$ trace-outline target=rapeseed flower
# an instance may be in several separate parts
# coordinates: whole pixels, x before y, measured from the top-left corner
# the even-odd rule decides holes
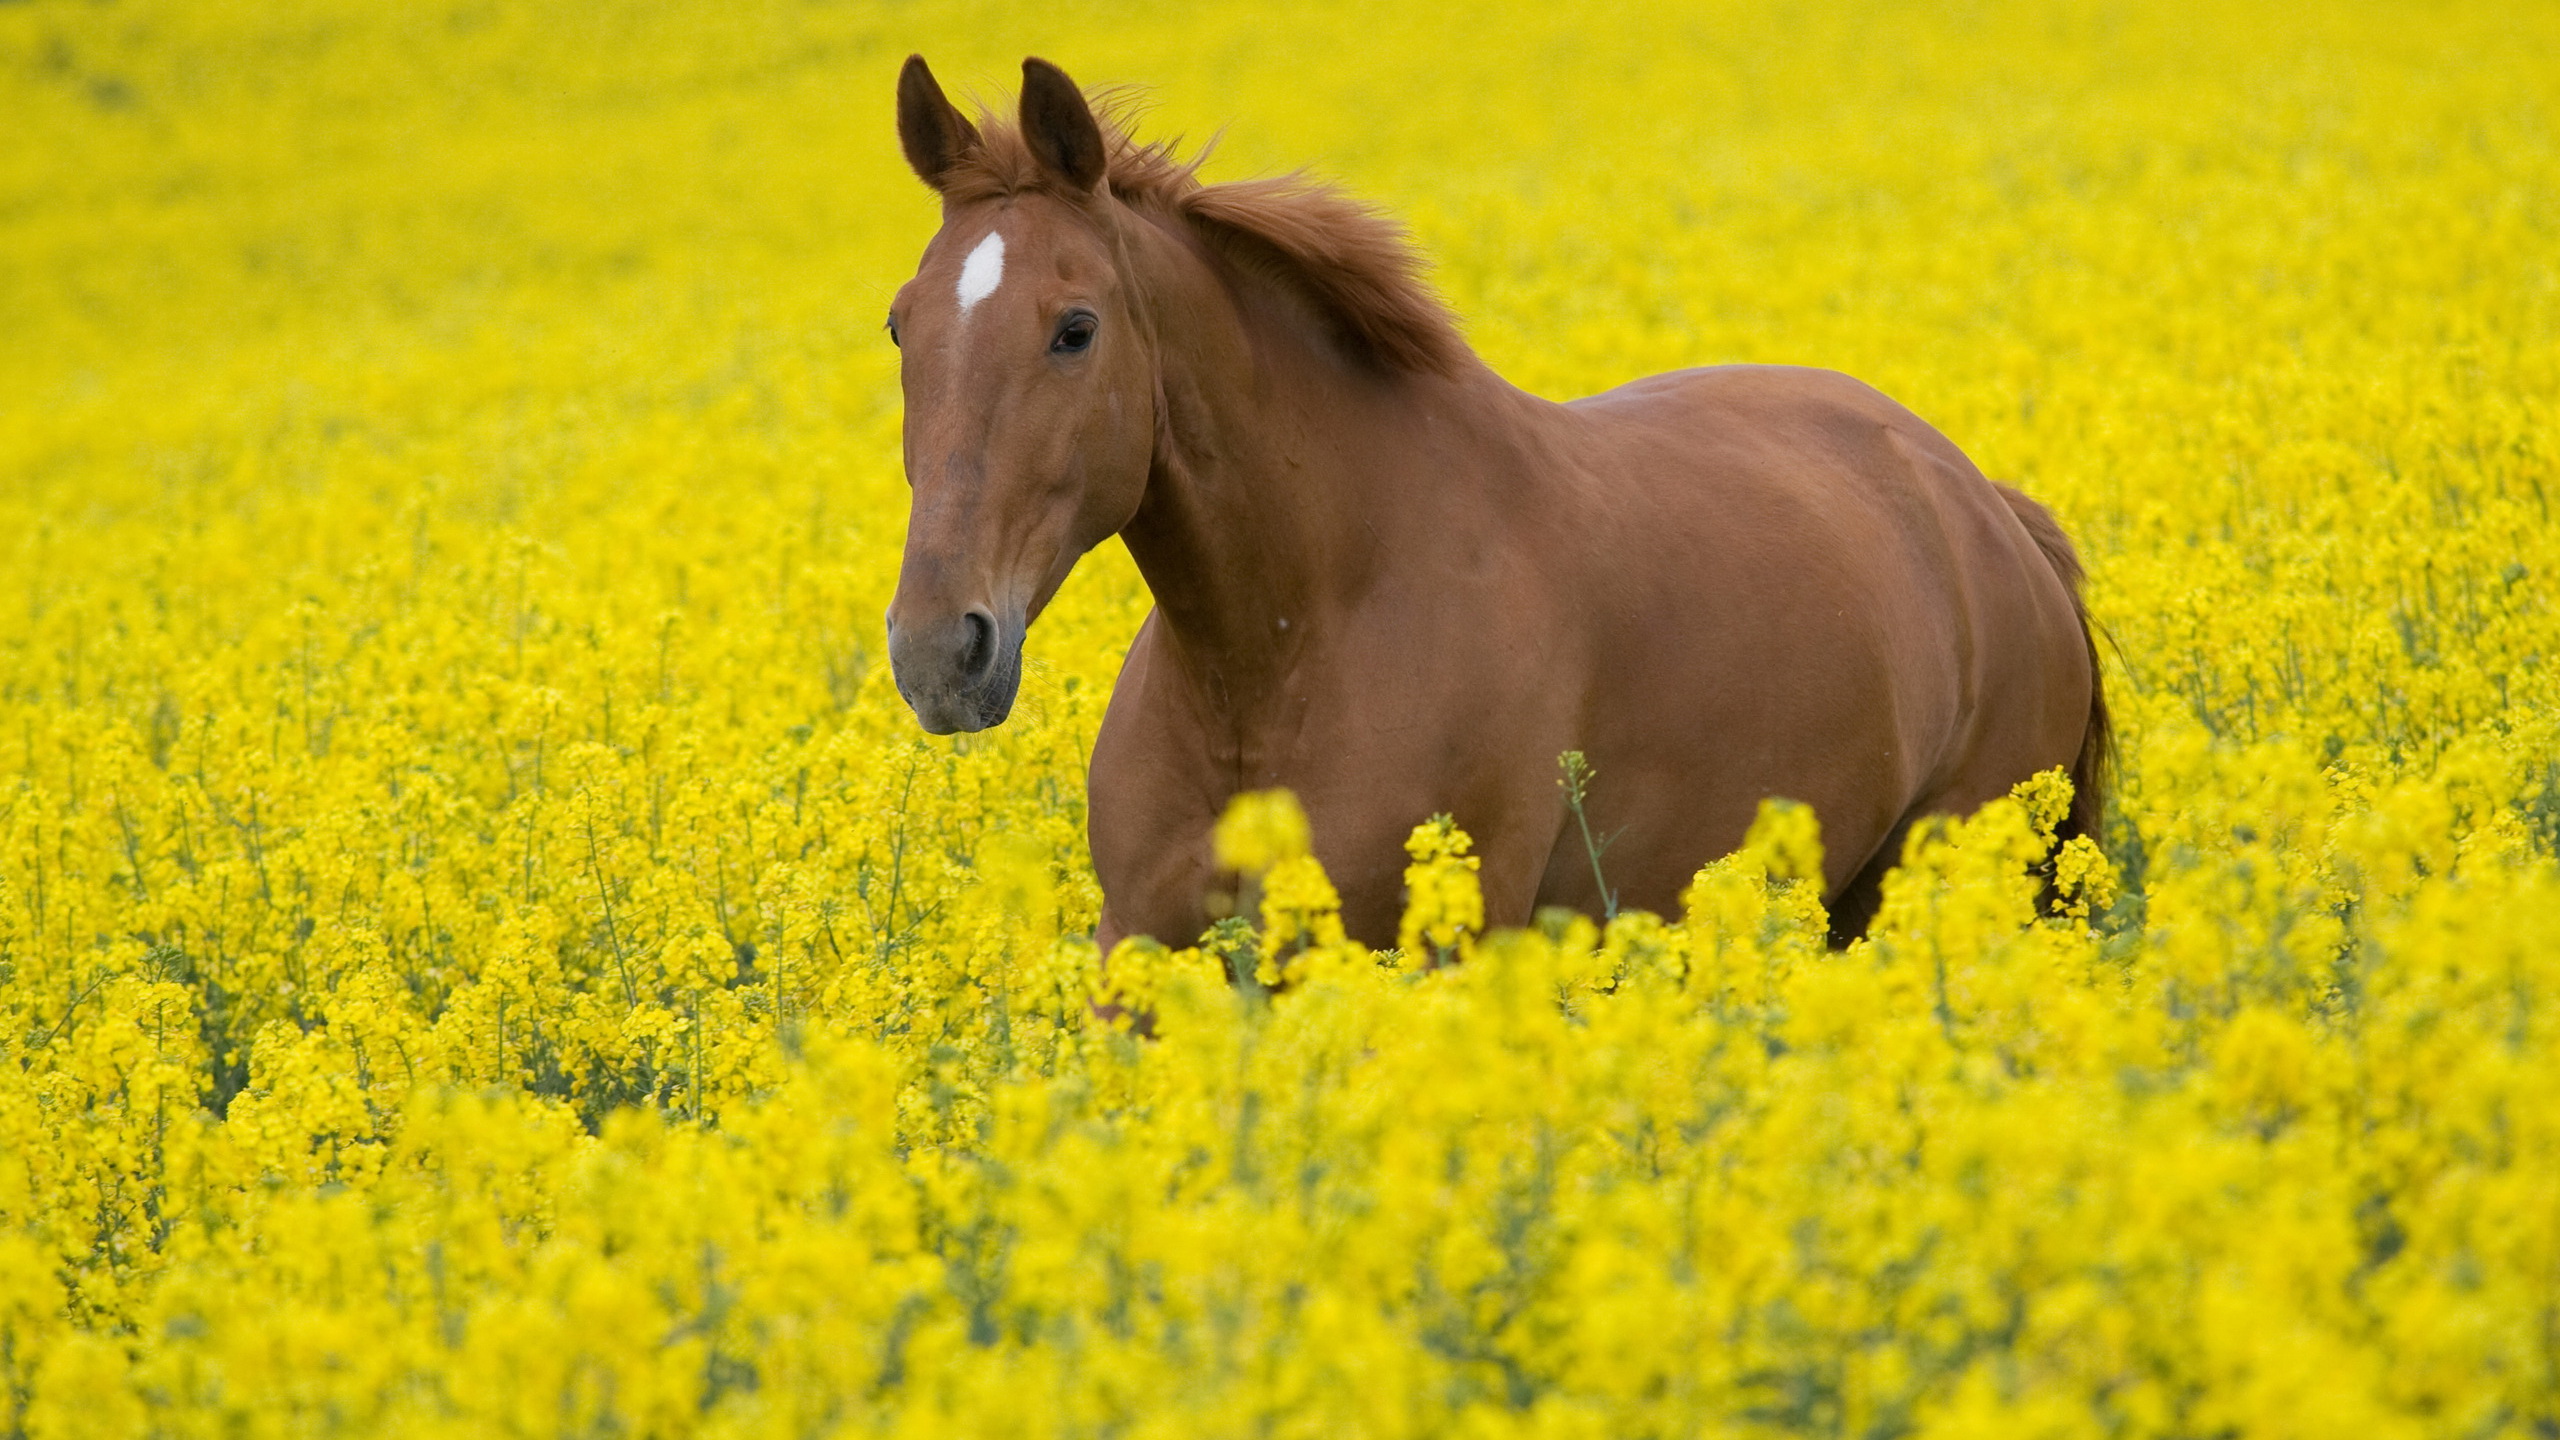
[[[0,7],[0,682],[0,1429],[12,1434],[2550,1434],[2560,1419],[2549,1318],[2560,1304],[2560,679],[2557,291],[2549,284],[2553,15],[2527,7],[2102,7],[1581,9],[1196,6],[1139,23],[997,7],[481,7],[454,13],[310,3]],[[1220,174],[1315,164],[1410,223],[1485,358],[1542,396],[1728,359],[1827,364],[1875,382],[2057,511],[2081,547],[2124,753],[2107,833],[2057,844],[2062,777],[1914,832],[1866,940],[1829,947],[1820,815],[1775,798],[1669,914],[1563,915],[1489,932],[1480,859],[1461,826],[1413,814],[1397,952],[1353,944],[1297,801],[1248,793],[1208,840],[1239,888],[1216,928],[1097,951],[1083,775],[1146,589],[1116,543],[1088,555],[1031,631],[1014,719],[980,736],[920,738],[882,661],[903,507],[895,357],[876,321],[934,220],[887,115],[894,61],[919,48],[952,75],[1008,73],[1024,49],[1157,89],[1152,135],[1230,126]],[[1609,872],[1605,775],[1564,860]]]

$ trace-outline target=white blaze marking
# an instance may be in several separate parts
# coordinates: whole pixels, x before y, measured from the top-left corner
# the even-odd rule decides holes
[[[957,285],[957,297],[963,317],[978,303],[990,296],[998,287],[1002,279],[1005,244],[1000,233],[991,231],[966,257]]]

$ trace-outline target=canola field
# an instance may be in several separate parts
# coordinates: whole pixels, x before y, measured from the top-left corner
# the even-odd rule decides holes
[[[33,1436],[2541,1436],[2560,1423],[2560,225],[2560,11],[2533,5],[2099,3],[1536,5],[579,4],[36,0],[0,6],[0,1433]],[[1197,949],[1095,955],[1082,762],[1146,593],[1116,545],[1094,553],[1031,635],[1016,718],[980,737],[921,737],[888,678],[881,629],[906,514],[886,305],[936,223],[892,128],[895,66],[911,51],[1001,105],[1026,52],[1151,93],[1150,135],[1225,133],[1211,179],[1313,166],[1410,223],[1477,347],[1517,384],[1560,398],[1680,365],[1755,359],[1841,368],[1883,387],[2059,513],[2087,558],[2124,750],[2104,866],[2075,868],[2072,914],[2037,914],[2046,785],[1917,845],[1869,942],[1831,954],[1804,886],[1809,817],[1781,807],[1672,914],[1477,935],[1459,838],[1422,827],[1402,951],[1344,946],[1286,803],[1256,800],[1224,835],[1265,904]],[[1093,1018],[1104,989],[1154,1007],[1153,1040]]]

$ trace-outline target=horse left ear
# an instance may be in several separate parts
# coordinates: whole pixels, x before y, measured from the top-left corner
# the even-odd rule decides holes
[[[925,183],[939,191],[962,155],[982,143],[977,130],[950,102],[920,55],[910,55],[902,68],[897,91],[897,119],[902,147],[913,169]]]
[[[1037,161],[1081,192],[1096,190],[1105,176],[1106,158],[1101,129],[1083,95],[1065,73],[1052,63],[1032,56],[1023,62],[1024,82],[1020,97],[1020,131]]]

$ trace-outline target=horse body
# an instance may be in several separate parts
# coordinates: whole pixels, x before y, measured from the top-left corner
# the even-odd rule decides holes
[[[1434,419],[1410,432],[1367,429],[1362,404],[1328,405],[1333,443],[1358,458],[1275,474],[1153,475],[1150,493],[1184,483],[1251,497],[1243,512],[1178,544],[1134,525],[1127,538],[1159,600],[1202,569],[1252,579],[1234,623],[1193,623],[1162,610],[1140,631],[1095,748],[1091,788],[1095,862],[1107,897],[1104,934],[1196,935],[1214,882],[1207,835],[1227,799],[1239,790],[1283,785],[1299,795],[1355,936],[1389,944],[1401,905],[1401,840],[1419,817],[1445,811],[1479,840],[1488,921],[1518,925],[1545,904],[1600,912],[1602,875],[1622,905],[1670,911],[1699,863],[1735,848],[1765,795],[1803,799],[1823,818],[1830,895],[1846,926],[1862,923],[1910,818],[1971,809],[2035,770],[2074,762],[2088,721],[2089,663],[2072,596],[1999,493],[1930,427],[1865,385],[1827,372],[1740,365],[1651,378],[1566,406],[1525,397],[1480,369],[1427,402]],[[1268,574],[1316,547],[1274,545],[1264,511],[1281,498],[1335,515],[1334,537],[1356,556],[1326,572],[1357,580],[1331,589]],[[1598,876],[1556,781],[1556,755],[1581,749],[1598,772],[1586,806],[1610,845]],[[1303,596],[1284,616],[1266,600]]]
[[[1736,847],[1765,795],[1809,802],[1824,823],[1830,897],[1846,931],[1862,928],[1908,824],[1922,814],[1966,812],[2039,769],[2076,762],[2089,730],[2094,677],[2074,592],[2042,554],[2015,506],[1932,427],[1871,388],[1834,372],[1738,365],[1655,377],[1566,408],[1618,433],[1587,448],[1604,456],[1615,521],[1582,557],[1584,586],[1611,608],[1593,619],[1604,650],[1590,673],[1585,748],[1610,790],[1594,790],[1595,821],[1633,827],[1613,850],[1631,903],[1667,910],[1698,863]],[[1579,885],[1590,871],[1577,834],[1549,866],[1550,879]]]
[[[1543,904],[1598,912],[1607,899],[1557,782],[1557,755],[1581,749],[1596,770],[1587,813],[1612,842],[1600,868],[1620,904],[1668,911],[1698,864],[1735,848],[1765,795],[1807,801],[1822,819],[1837,932],[1861,929],[1905,828],[1922,814],[1969,809],[2041,768],[2075,765],[2089,825],[2106,726],[2067,542],[2033,503],[1984,479],[1942,435],[1873,389],[1831,372],[1739,365],[1656,376],[1565,405],[1525,395],[1483,366],[1406,281],[1409,257],[1375,219],[1305,188],[1204,187],[1102,131],[1061,74],[1027,61],[1021,131],[979,135],[911,60],[900,94],[909,159],[945,196],[945,225],[897,310],[907,331],[908,468],[918,492],[891,635],[900,683],[932,729],[1000,720],[1019,670],[1003,658],[1085,548],[1118,532],[1158,602],[1133,644],[1094,747],[1089,832],[1105,899],[1100,943],[1137,933],[1186,942],[1210,920],[1211,826],[1237,791],[1283,785],[1299,795],[1353,935],[1383,945],[1396,934],[1405,834],[1440,811],[1477,837],[1488,922],[1522,924]],[[989,250],[1015,279],[987,281]]]

